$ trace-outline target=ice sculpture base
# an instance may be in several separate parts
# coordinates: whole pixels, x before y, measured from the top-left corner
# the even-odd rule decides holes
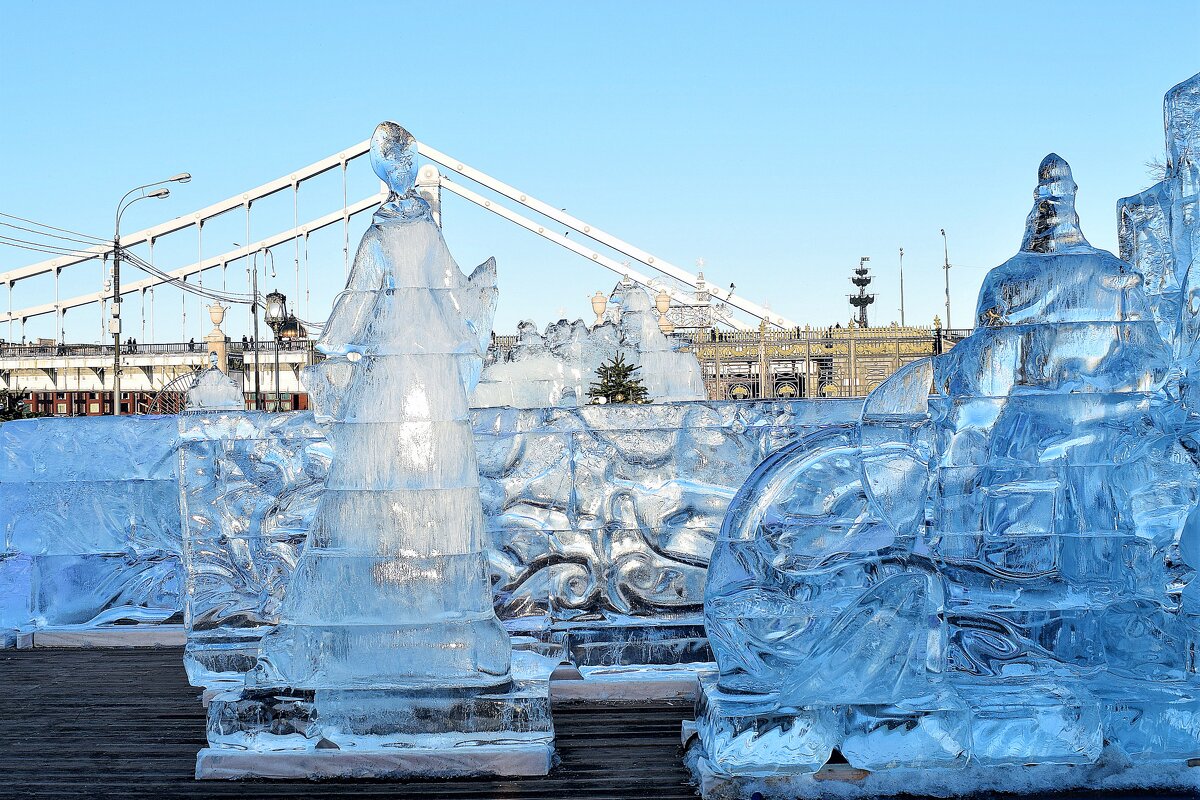
[[[975,796],[991,793],[1018,794],[1042,794],[1084,789],[1099,791],[1155,790],[1166,791],[1195,791],[1200,788],[1200,767],[1190,766],[1188,761],[1134,765],[1118,750],[1106,749],[1096,763],[1088,765],[979,766],[974,764],[955,769],[897,768],[871,772],[833,764],[811,774],[780,774],[765,776],[732,775],[718,770],[707,757],[701,742],[693,741],[685,754],[685,761],[704,800],[828,800],[832,798],[851,800],[902,795],[944,798]]]
[[[173,624],[147,625],[122,625],[92,628],[68,629],[48,629],[36,631],[32,634],[32,646],[43,648],[68,648],[91,649],[118,648],[174,648],[184,646],[186,639],[186,632],[183,626]]]
[[[559,661],[526,651],[515,651],[512,658],[512,683],[501,691],[360,689],[356,690],[235,689],[215,694],[208,703],[208,747],[197,759],[197,778],[276,777],[388,777],[406,775],[534,775],[548,772],[554,737],[550,701],[550,675]]]
[[[199,780],[208,779],[235,780],[253,778],[286,779],[443,777],[486,776],[539,776],[548,774],[552,763],[553,745],[547,742],[518,742],[507,744],[437,747],[432,740],[430,746],[388,750],[314,750],[271,753],[205,748],[198,754],[195,777]]]
[[[1200,700],[1183,686],[1130,680],[1113,682],[1103,693],[1093,693],[1064,681],[994,680],[962,694],[946,689],[890,705],[815,704],[803,707],[782,705],[777,697],[723,692],[714,671],[700,675],[696,722],[684,722],[685,759],[706,800],[741,798],[864,798],[904,794],[937,797],[958,797],[991,792],[1034,793],[1074,790],[1200,789],[1200,753],[1194,746],[1200,725]]]
[[[561,667],[555,671],[551,687],[552,698],[555,703],[588,702],[613,702],[683,700],[695,700],[699,672],[713,670],[712,662],[670,666],[652,665],[634,665],[603,667]]]

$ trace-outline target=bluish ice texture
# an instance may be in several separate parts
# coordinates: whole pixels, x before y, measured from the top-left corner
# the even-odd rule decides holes
[[[1195,426],[1180,400],[1177,366],[1140,274],[1127,263],[1087,243],[1074,208],[1076,186],[1066,161],[1052,154],[1043,161],[1020,252],[988,274],[979,293],[976,332],[943,355],[907,366],[870,394],[858,425],[823,429],[774,454],[755,471],[730,506],[709,566],[704,617],[720,673],[704,681],[697,713],[706,771],[741,776],[814,773],[838,751],[852,766],[867,770],[972,768],[957,790],[970,791],[980,769],[1043,765],[1089,765],[1113,759],[1124,765],[1184,761],[1200,754],[1200,690],[1195,655],[1200,620],[1193,585],[1200,554]]]
[[[213,684],[220,677],[238,681],[256,663],[260,640],[279,619],[281,601],[311,527],[330,460],[329,445],[311,413],[236,412],[180,415],[179,422],[180,506],[183,523],[183,554],[186,571],[185,622],[187,633],[185,665],[192,682]]]
[[[160,622],[177,618],[182,607],[183,573],[179,550],[180,526],[173,417],[90,417],[34,419],[0,424],[0,627],[13,631],[91,628],[125,622]]]
[[[467,400],[481,369],[483,340],[490,335],[495,296],[495,264],[490,260],[467,279],[454,263],[425,202],[415,191],[416,141],[396,123],[382,123],[372,139],[371,162],[392,191],[362,240],[344,291],[338,297],[317,346],[328,358],[311,368],[307,381],[319,421],[325,422],[333,456],[309,536],[284,597],[280,623],[264,641],[258,666],[247,678],[252,685],[319,690],[358,688],[452,689],[503,686],[508,682],[511,644],[492,608],[475,451]]]
[[[737,487],[766,455],[810,430],[856,419],[861,400],[686,403],[643,406],[586,406],[568,409],[479,409],[472,412],[494,608],[510,632],[533,635],[562,647],[577,665],[665,664],[710,659],[701,614],[705,568],[726,508]],[[204,686],[235,679],[254,661],[260,636],[278,621],[283,592],[309,532],[328,462],[328,444],[311,414],[245,414],[182,416],[181,482],[188,575],[189,676]]]
[[[527,653],[514,660],[510,638],[494,612],[468,393],[478,379],[495,300],[495,264],[489,260],[467,279],[453,261],[425,201],[415,190],[417,141],[399,125],[385,121],[371,140],[372,166],[391,191],[362,240],[344,291],[339,296],[317,347],[328,357],[309,370],[307,384],[332,455],[302,552],[286,582],[278,622],[261,641],[256,665],[245,675],[245,687],[220,693],[208,706],[208,749],[198,759],[198,774],[214,753],[251,750],[277,753],[276,761],[297,750],[347,749],[351,765],[359,752],[401,747],[446,753],[445,768],[461,771],[462,755],[478,744],[532,746],[548,753],[553,740],[547,681],[554,662]],[[199,535],[191,546],[212,549],[206,559],[217,561],[226,548]],[[287,769],[267,766],[253,774],[283,775]],[[265,550],[266,543],[246,540],[243,549]],[[303,518],[292,513],[291,528]]]
[[[477,409],[472,411],[494,607],[509,631],[559,642],[577,664],[659,664],[710,659],[701,614],[704,572],[726,508],[738,487],[765,456],[809,431],[858,418],[861,400],[664,403],[647,406],[586,406],[564,409]],[[278,619],[284,590],[308,535],[329,465],[329,444],[311,412],[274,414],[244,412],[184,413],[171,422],[143,417],[29,420],[4,423],[0,459],[13,467],[0,483],[26,483],[26,469],[41,479],[20,502],[4,507],[4,525],[11,530],[35,530],[42,522],[42,493],[78,476],[79,464],[91,464],[93,479],[118,483],[144,458],[178,473],[178,499],[157,495],[152,515],[141,496],[121,490],[105,494],[104,518],[133,517],[144,520],[131,531],[144,539],[147,523],[158,525],[159,547],[147,551],[125,533],[117,549],[87,544],[70,563],[42,561],[39,573],[44,584],[73,592],[72,603],[52,603],[70,615],[35,615],[31,609],[32,563],[43,544],[26,536],[0,553],[0,630],[29,632],[71,624],[94,629],[144,606],[157,611],[128,617],[144,624],[176,619],[184,611],[189,638],[187,666],[197,684],[236,678],[255,662],[259,639]],[[73,513],[54,526],[54,537],[78,540],[97,528],[89,518]],[[98,590],[78,593],[65,578],[74,569],[76,582]]]

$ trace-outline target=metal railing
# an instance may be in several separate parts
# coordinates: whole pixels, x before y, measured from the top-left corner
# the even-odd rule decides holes
[[[50,357],[68,357],[113,356],[113,344],[19,344],[0,342],[0,358],[27,359]],[[166,343],[143,343],[137,342],[121,343],[121,355],[161,355],[190,354],[207,355],[207,341],[197,341]],[[273,353],[276,346],[274,340],[261,340],[257,342],[226,340],[226,352],[232,355],[250,352]],[[303,352],[316,357],[315,342],[311,340],[281,340],[278,345],[280,353]]]

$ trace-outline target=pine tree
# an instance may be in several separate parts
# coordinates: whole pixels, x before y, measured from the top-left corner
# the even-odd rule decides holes
[[[623,354],[618,352],[611,361],[601,364],[596,371],[597,382],[590,385],[589,394],[593,402],[600,402],[601,397],[605,403],[649,403],[649,396],[641,378],[634,374],[641,368],[624,361]]]
[[[24,396],[14,391],[5,389],[0,391],[0,422],[33,417],[37,415],[30,412],[24,401]]]

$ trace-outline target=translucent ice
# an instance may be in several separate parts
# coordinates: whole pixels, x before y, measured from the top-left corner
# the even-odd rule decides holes
[[[651,299],[644,289],[624,280],[612,292],[605,321],[589,329],[580,319],[572,323],[562,320],[548,326],[540,335],[531,321],[520,323],[517,346],[503,359],[487,365],[471,399],[473,408],[501,407],[532,408],[579,405],[587,402],[587,391],[599,366],[621,352],[631,364],[639,366],[652,403],[703,400],[707,396],[696,355],[680,351],[679,346],[661,332]]]
[[[1176,761],[1200,754],[1200,687],[1193,655],[1198,631],[1193,591],[1198,483],[1192,424],[1179,401],[1176,363],[1135,268],[1086,242],[1074,209],[1075,184],[1067,162],[1052,153],[1042,163],[1020,252],[988,274],[979,293],[976,332],[948,352],[900,371],[868,396],[858,426],[815,432],[761,463],[730,506],[710,564],[705,603],[706,625],[719,666],[719,678],[705,683],[697,717],[707,771],[742,776],[814,772],[836,748],[851,765],[872,771],[923,766],[950,769],[1099,763],[1105,747],[1130,763]],[[774,731],[805,731],[802,744],[781,739]],[[980,778],[963,772],[963,791]]]
[[[177,617],[183,602],[175,420],[167,417],[119,417],[51,418],[10,421],[0,426],[0,629],[19,630],[92,627],[129,622],[160,622]]]
[[[383,122],[372,139],[371,162],[391,192],[362,241],[344,292],[339,297],[318,346],[328,359],[313,368],[322,389],[313,393],[319,417],[328,421],[333,458],[309,538],[286,592],[279,625],[264,641],[259,664],[247,679],[253,684],[301,689],[498,687],[509,682],[510,642],[492,608],[475,451],[466,398],[481,367],[481,331],[490,331],[489,286],[494,286],[494,266],[488,263],[467,280],[452,259],[424,200],[414,191],[416,142],[401,126]]]
[[[220,411],[241,410],[245,408],[244,396],[238,384],[214,365],[199,374],[195,383],[186,393],[186,410],[191,411]]]
[[[386,774],[395,748],[420,748],[426,769],[441,775],[491,769],[488,752],[471,749],[484,744],[532,757],[533,767],[502,767],[498,770],[548,770],[553,736],[547,687],[553,662],[528,653],[513,659],[511,643],[493,608],[477,463],[467,397],[479,376],[483,345],[490,333],[496,271],[491,260],[467,279],[452,260],[425,200],[415,192],[416,140],[398,124],[382,123],[371,140],[371,162],[391,191],[363,238],[344,292],[339,296],[317,347],[328,356],[307,377],[319,420],[325,422],[332,457],[303,550],[286,584],[277,624],[261,641],[257,663],[245,676],[245,687],[218,694],[208,706],[208,748],[198,758],[197,775],[224,776],[223,765],[248,750],[272,753],[264,760],[240,761],[240,775],[289,776],[289,753],[313,752],[308,775],[342,775],[361,764],[365,774]],[[237,658],[211,659],[212,652],[191,648],[192,672],[237,670]],[[190,555],[214,560],[199,536]],[[245,641],[229,637],[229,653],[246,653]],[[331,751],[344,751],[324,772]]]

